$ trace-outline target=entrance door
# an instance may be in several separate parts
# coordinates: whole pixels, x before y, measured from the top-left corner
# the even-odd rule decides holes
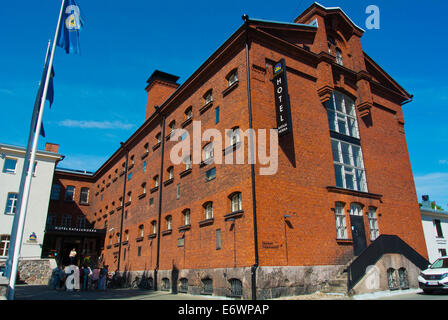
[[[357,256],[367,247],[366,237],[364,225],[364,221],[362,211],[362,207],[357,204],[352,204],[350,212],[350,219],[354,249],[354,255]]]

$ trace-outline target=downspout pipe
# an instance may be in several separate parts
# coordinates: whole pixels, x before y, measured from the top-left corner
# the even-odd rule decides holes
[[[257,300],[257,295],[256,272],[259,265],[258,240],[257,220],[256,207],[256,199],[255,176],[255,162],[253,158],[254,156],[254,139],[252,129],[251,131],[250,140],[251,168],[252,199],[253,217],[254,243],[254,257],[255,263],[251,267],[251,280],[252,300]],[[247,87],[248,104],[249,124],[249,128],[253,129],[252,115],[251,94],[250,69],[249,48],[250,48],[248,34],[249,18],[247,13],[242,16],[245,26],[246,39],[245,43],[246,59]]]
[[[120,235],[119,244],[118,259],[117,268],[118,272],[120,272],[121,252],[122,245],[123,225],[125,206],[126,186],[127,178],[128,166],[128,162],[129,150],[125,144],[126,143],[120,142],[121,146],[123,149],[125,153],[125,160],[124,181],[123,185],[122,202],[121,222],[120,223]]]
[[[160,249],[161,227],[162,203],[163,174],[164,168],[163,166],[164,162],[164,155],[165,133],[165,115],[161,113],[162,120],[161,127],[162,125],[161,142],[161,161],[160,165],[159,184],[159,200],[158,213],[157,230],[158,228],[157,235],[157,244],[156,265],[154,271],[154,290],[156,291],[158,286],[157,277],[159,268],[160,254]],[[156,105],[156,112],[160,114],[160,108]]]

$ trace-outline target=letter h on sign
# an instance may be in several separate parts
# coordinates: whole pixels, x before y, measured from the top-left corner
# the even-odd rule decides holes
[[[285,60],[281,59],[274,67],[274,76],[273,80],[276,111],[277,119],[277,123],[278,135],[282,136],[292,132],[292,126],[291,119],[290,106],[287,83],[286,71]]]

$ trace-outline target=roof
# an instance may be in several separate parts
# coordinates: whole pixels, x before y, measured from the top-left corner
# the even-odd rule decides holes
[[[152,84],[151,83],[156,80],[160,80],[176,84],[179,77],[165,72],[159,70],[155,70],[147,81],[148,84]]]
[[[7,151],[19,153],[25,155],[26,151],[26,148],[21,146],[17,146],[8,144],[0,143],[0,149]],[[56,160],[59,160],[64,158],[64,156],[60,154],[44,150],[38,150],[37,149],[36,156],[43,157],[52,158]]]

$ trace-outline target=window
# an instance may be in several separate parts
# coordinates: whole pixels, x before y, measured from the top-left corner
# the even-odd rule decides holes
[[[166,230],[172,230],[172,217],[170,216],[168,216],[165,218],[166,222]]]
[[[213,158],[213,143],[211,142],[209,143],[203,147],[203,156],[204,160],[209,160]]]
[[[128,241],[129,241],[129,230],[125,230],[124,235],[125,233],[125,239],[123,240]]]
[[[361,147],[350,143],[335,139],[331,139],[331,144],[332,148],[336,181],[336,186],[338,187],[360,191],[367,192],[367,185],[366,183],[364,166],[362,156]]]
[[[409,283],[407,270],[405,268],[401,268],[398,270],[399,280],[399,284],[401,289],[408,289],[409,287]]]
[[[219,123],[220,119],[220,110],[219,106],[215,108],[215,122],[216,124]]]
[[[203,290],[202,290],[201,294],[205,294],[209,295],[213,294],[213,283],[212,279],[208,278],[202,280],[202,286]]]
[[[167,169],[168,175],[168,180],[173,179],[174,177],[174,169],[172,166]]]
[[[192,111],[192,107],[191,106],[187,108],[185,112],[185,120],[187,120],[191,119],[193,115]]]
[[[64,227],[71,227],[72,223],[72,216],[68,214],[66,214],[62,216],[61,226],[62,225]]]
[[[10,242],[10,235],[0,235],[0,256],[3,257],[7,257],[8,253],[9,246]]]
[[[232,212],[234,212],[242,210],[242,201],[241,192],[240,194],[239,192],[234,194],[230,197],[231,201],[231,208]]]
[[[340,49],[338,48],[336,48],[336,63],[342,66],[343,64],[342,53]]]
[[[231,291],[230,295],[234,297],[241,297],[242,295],[242,282],[238,279],[230,279],[229,282],[231,287]]]
[[[208,90],[204,96],[203,95],[204,101],[204,105],[206,105],[214,100],[213,99],[212,91],[210,88],[209,92]]]
[[[240,143],[240,131],[239,127],[235,127],[228,131],[228,135],[230,143],[231,146],[235,146],[239,141]]]
[[[177,184],[176,189],[176,198],[177,200],[180,199],[180,184]]]
[[[144,235],[144,225],[140,225],[139,228],[139,237],[143,237]]]
[[[346,220],[344,210],[344,204],[342,203],[336,203],[335,208],[335,215],[336,225],[337,235],[337,239],[347,239]]]
[[[143,247],[139,246],[137,248],[137,256],[139,256],[140,258],[141,254],[141,248]]]
[[[144,161],[143,164],[143,171],[145,174],[146,170],[146,161]]]
[[[159,177],[157,174],[155,177],[154,175],[153,182],[153,187],[155,188],[159,186]]]
[[[77,219],[77,227],[80,228],[85,228],[87,223],[87,220],[85,216],[78,216]]]
[[[234,84],[234,83],[238,81],[238,74],[237,70],[233,70],[227,77],[228,85],[229,87]]]
[[[447,255],[447,253],[446,249],[438,249],[438,250],[440,257],[443,257]]]
[[[433,220],[433,221],[436,234],[436,237],[439,238],[444,238],[441,225],[441,221],[437,219]]]
[[[130,158],[130,166],[129,167],[135,166],[134,165],[135,163],[134,156],[133,154]]]
[[[170,129],[169,133],[170,135],[174,133],[175,129],[175,122],[174,120],[170,122],[169,127],[169,131]]]
[[[183,161],[185,165],[185,170],[188,170],[192,168],[191,160],[191,156],[186,156],[188,157],[185,157]]]
[[[49,227],[52,227],[56,225],[56,215],[54,214],[49,214],[47,217],[46,225]]]
[[[144,146],[144,152],[145,154],[149,153],[149,143],[146,143]]]
[[[53,184],[51,191],[50,198],[50,200],[59,200],[60,197],[61,185],[57,184]]]
[[[68,186],[66,187],[65,196],[65,201],[74,201],[75,191],[75,187],[73,186]]]
[[[128,181],[130,181],[132,177],[132,176],[133,175],[131,171],[128,175]]]
[[[155,137],[155,143],[156,145],[160,143],[161,143],[161,133],[159,132]]]
[[[152,234],[156,234],[157,232],[157,223],[156,221],[152,221],[151,224]]]
[[[5,210],[5,214],[15,214],[17,210],[18,194],[19,193],[8,193],[7,203],[6,206]]]
[[[205,175],[206,177],[206,181],[208,181],[212,180],[216,178],[216,168],[213,168],[211,169],[207,171],[206,171]]]
[[[370,237],[371,241],[374,241],[379,235],[377,218],[376,213],[376,209],[372,207],[369,207],[368,216],[369,225],[370,233]]]
[[[170,290],[170,280],[167,278],[163,278],[162,281],[162,286],[161,290],[166,291]]]
[[[387,270],[387,274],[388,286],[390,290],[393,290],[398,288],[398,285],[396,277],[396,270],[392,268],[390,268]]]
[[[132,192],[130,192],[132,191],[128,192],[127,196],[128,194],[128,202],[131,202],[132,197],[130,196],[132,196]]]
[[[180,282],[179,292],[186,293],[188,292],[188,279],[186,278],[182,278],[181,277]]]
[[[5,158],[4,162],[3,173],[10,173],[12,174],[16,172],[17,159],[9,158]]]
[[[212,202],[208,202],[204,204],[204,207],[205,219],[212,219],[213,217],[213,204]]]
[[[339,92],[335,91],[332,95],[330,100],[326,104],[327,111],[329,122],[330,130],[337,132],[341,134],[353,137],[359,139],[359,133],[354,104],[354,102],[351,98],[346,95]]]
[[[216,231],[216,250],[222,249],[221,248],[221,231],[222,230],[218,229]]]
[[[141,185],[142,191],[141,195],[142,194],[146,194],[146,183],[144,183]]]
[[[85,187],[83,187],[81,188],[80,197],[80,203],[83,204],[88,204],[89,202],[89,188]]]
[[[184,226],[189,225],[190,225],[191,221],[190,220],[190,209],[185,209],[183,212],[183,222]]]

